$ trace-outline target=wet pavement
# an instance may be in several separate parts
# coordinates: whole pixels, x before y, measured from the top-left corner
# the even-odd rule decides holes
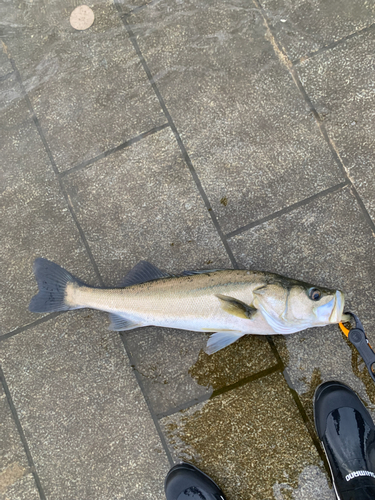
[[[319,382],[336,378],[356,389],[375,417],[375,388],[361,359],[336,326],[312,329],[287,336],[248,336],[210,357],[202,351],[209,335],[152,327],[121,333],[109,332],[107,314],[86,310],[38,315],[28,312],[29,299],[37,292],[31,265],[37,256],[51,259],[92,285],[114,286],[142,258],[174,274],[186,269],[241,268],[269,271],[347,292],[347,307],[359,315],[374,346],[375,342],[374,267],[375,206],[374,155],[375,86],[375,5],[364,0],[305,1],[257,0],[206,1],[186,0],[90,2],[96,21],[87,31],[75,31],[68,22],[77,1],[2,0],[0,4],[0,201],[1,205],[0,390],[0,499],[163,500],[163,480],[172,463],[188,459],[218,481],[229,500],[331,500],[335,498],[312,420],[312,397]]]

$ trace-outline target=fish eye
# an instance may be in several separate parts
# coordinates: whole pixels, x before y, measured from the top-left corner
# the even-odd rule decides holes
[[[316,288],[311,288],[309,291],[309,298],[314,301],[316,301],[320,300],[321,296],[321,291]]]

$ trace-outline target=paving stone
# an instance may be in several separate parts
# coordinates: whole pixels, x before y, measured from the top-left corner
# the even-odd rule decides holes
[[[323,47],[352,34],[369,26],[375,22],[375,5],[371,2],[364,0],[355,0],[351,1],[333,0],[329,2],[322,0],[295,0],[287,2],[280,0],[258,0],[265,12],[268,21],[273,29],[276,39],[280,42],[289,58],[293,60],[300,58]]]
[[[277,362],[265,337],[257,336],[246,336],[233,344],[213,355],[208,355],[203,351],[209,336],[201,333],[149,327],[134,330],[124,334],[137,370],[140,374],[145,391],[156,414],[160,415],[173,411],[179,408],[193,405],[202,398],[207,399],[213,391],[227,387],[261,371],[274,367]]]
[[[16,498],[33,500],[40,498],[36,488],[35,482],[30,470],[27,458],[4,391],[0,383],[0,482],[0,500],[15,500]]]
[[[309,466],[320,466],[320,459],[284,380],[280,373],[275,373],[264,378],[252,382],[213,398],[206,402],[162,419],[161,424],[166,434],[170,448],[175,460],[187,460],[198,466],[218,483],[229,500],[261,499],[272,498],[275,485],[282,483],[294,489],[298,486],[298,476]]]
[[[375,90],[374,82],[375,72],[373,57],[373,49],[375,41],[375,29],[349,40],[344,43],[297,66],[297,70],[305,88],[319,114],[323,120],[328,133],[333,140],[346,167],[349,176],[362,198],[364,203],[372,218],[375,222],[375,176],[374,157],[375,141],[373,131],[374,126],[375,108],[374,100]]]
[[[188,269],[229,268],[231,264],[216,230],[188,169],[183,161],[174,137],[169,129],[165,129],[84,169],[73,172],[63,179],[78,219],[83,229],[106,285],[118,285],[130,269],[141,260],[147,260],[159,267],[175,273]]]
[[[141,65],[117,12],[112,2],[95,2],[92,6],[96,18],[92,28],[86,31],[76,31],[70,26],[69,17],[76,4],[68,1],[45,4],[39,1],[32,4],[22,0],[13,15],[16,26],[5,31],[5,40],[9,52],[17,64],[24,84],[50,147],[58,168],[62,171],[91,158],[121,143],[166,121],[154,92]]]
[[[67,313],[6,340],[0,343],[0,361],[43,488],[47,498],[70,498],[110,500],[115,499],[163,499],[163,481],[169,465],[159,437],[129,363],[118,334],[106,331],[103,316],[96,312],[79,311]]]
[[[0,82],[0,90],[6,88],[8,99],[1,102],[3,106],[0,110],[0,120],[2,124],[0,135],[0,150],[2,160],[0,170],[0,205],[2,214],[0,221],[1,244],[0,249],[0,260],[2,268],[7,270],[0,276],[0,285],[2,292],[0,299],[0,309],[2,318],[0,328],[1,335],[35,320],[39,317],[28,312],[28,302],[37,289],[32,270],[32,263],[35,258],[41,256],[55,260],[75,271],[78,264],[80,274],[85,278],[97,282],[86,254],[77,229],[72,219],[67,205],[51,167],[49,160],[24,100],[20,98],[20,89],[14,80],[9,79],[5,82]]]
[[[235,4],[213,0],[206,2],[191,0],[177,3],[171,0],[156,3],[128,18],[155,81],[163,97],[223,230],[229,232],[292,204],[341,181],[342,176],[317,128],[309,109],[284,66],[279,62],[270,42],[266,40],[266,32],[261,15],[253,5],[241,0]]]
[[[349,187],[332,194],[315,200],[310,203],[276,219],[265,223],[231,239],[230,244],[237,260],[245,267],[270,271],[318,285],[341,289],[346,293],[346,309],[355,312],[362,320],[371,344],[375,344],[375,337],[371,326],[375,320],[375,311],[373,305],[373,285],[375,278],[373,242],[373,235]],[[352,387],[370,406],[370,410],[375,408],[375,394],[374,385],[354,348],[351,349],[336,325],[314,328],[290,335],[273,337],[286,366],[286,373],[292,385],[301,396],[308,414],[312,419],[312,397],[318,384],[327,380],[338,379]],[[250,243],[253,251],[249,254]]]

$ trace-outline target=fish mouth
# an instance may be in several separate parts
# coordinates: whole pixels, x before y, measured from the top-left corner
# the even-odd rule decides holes
[[[335,304],[333,308],[332,312],[329,318],[329,322],[332,323],[338,323],[343,320],[342,319],[343,312],[345,303],[345,299],[344,295],[341,291],[337,290],[335,296]]]
[[[334,324],[339,323],[342,319],[343,312],[345,300],[344,295],[341,291],[337,290],[334,297],[326,304],[319,306],[316,310],[316,314],[319,320],[325,324]]]

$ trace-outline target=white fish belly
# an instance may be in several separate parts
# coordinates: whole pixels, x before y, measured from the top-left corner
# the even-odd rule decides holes
[[[249,320],[238,318],[234,316],[231,318],[217,318],[210,320],[203,318],[181,318],[167,319],[152,323],[155,326],[180,329],[193,331],[211,333],[209,332],[228,331],[240,332],[246,334],[252,334],[263,335],[276,334],[270,326],[265,320],[261,313],[258,313],[256,318]]]

